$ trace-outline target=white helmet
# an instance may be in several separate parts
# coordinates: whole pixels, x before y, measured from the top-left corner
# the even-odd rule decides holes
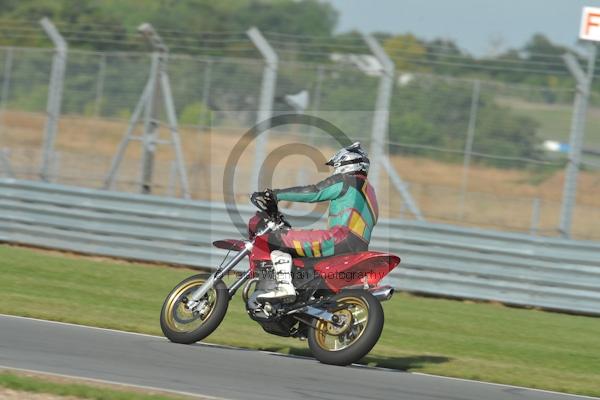
[[[334,167],[334,174],[356,172],[362,172],[366,174],[368,173],[370,162],[365,151],[361,147],[360,142],[356,142],[349,146],[344,148],[343,148],[333,155],[326,165]]]

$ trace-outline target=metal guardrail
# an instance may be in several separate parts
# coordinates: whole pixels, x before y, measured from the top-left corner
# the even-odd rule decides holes
[[[371,245],[373,249],[393,252],[401,256],[403,262],[387,279],[400,290],[454,297],[500,301],[505,303],[600,315],[600,243],[539,237],[415,221],[380,221],[375,230]],[[0,241],[33,245],[72,251],[146,261],[156,261],[198,267],[215,267],[225,253],[211,247],[212,240],[229,237],[238,238],[240,234],[231,223],[224,204],[106,191],[11,179],[0,179]],[[254,211],[251,207],[240,207],[241,214],[246,219]],[[292,223],[306,222],[303,218],[291,216]]]

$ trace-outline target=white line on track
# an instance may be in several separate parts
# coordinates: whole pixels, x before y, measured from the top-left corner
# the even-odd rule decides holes
[[[127,388],[141,389],[150,391],[175,394],[185,396],[211,400],[225,400],[225,399],[217,397],[182,391],[161,388],[150,386],[140,385],[106,380],[72,375],[68,375],[44,371],[38,370],[12,367],[8,366],[0,365],[0,370],[24,372],[63,378],[68,379],[76,379],[84,382],[86,381],[90,382]]]
[[[417,372],[402,372],[414,375],[430,377],[435,378],[488,385],[523,390],[559,395],[575,397],[583,399],[599,400],[600,398],[596,397],[566,393],[520,386],[482,381],[460,378],[443,376]],[[142,336],[156,338],[163,340],[168,340],[161,336],[119,330],[107,328],[96,327],[71,323],[19,316],[4,314],[0,314],[1,317],[7,317],[19,319],[24,319],[47,323],[63,325],[104,331],[116,333]],[[352,364],[352,366],[370,369],[394,372],[400,372],[396,369],[379,367],[375,367],[359,364]],[[269,351],[255,350],[262,353],[283,356],[287,356],[294,358],[313,359],[310,357],[290,355]],[[215,344],[203,342],[199,342],[200,344],[211,347],[224,348],[238,350],[243,348],[231,346]],[[163,390],[159,388],[151,388],[155,390]],[[203,397],[211,398],[209,395]],[[212,397],[214,400],[219,398]]]
[[[425,373],[415,372],[411,372],[411,374],[429,377],[433,377],[447,380],[451,380],[465,382],[477,383],[508,388],[515,389],[531,391],[550,394],[568,396],[586,399],[598,400],[600,398],[596,397],[566,393],[540,389],[523,387],[524,386],[516,386],[512,385],[489,382],[473,380],[461,378],[442,376],[434,375]]]
[[[137,332],[125,331],[121,330],[84,325],[59,321],[48,320],[31,317],[20,316],[5,314],[0,313],[0,317],[6,317],[18,319],[22,319],[53,324],[66,326],[70,326],[80,328],[90,329],[120,334],[124,334],[140,336],[154,338],[166,341],[169,340],[163,336],[147,334]],[[242,348],[232,346],[216,344],[204,342],[197,342],[205,346],[223,348],[238,349]]]

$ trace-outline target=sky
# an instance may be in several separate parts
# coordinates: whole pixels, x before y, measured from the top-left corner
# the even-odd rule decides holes
[[[452,39],[461,48],[476,56],[491,55],[505,49],[522,47],[534,33],[543,33],[555,43],[572,46],[577,43],[581,14],[583,6],[593,6],[600,7],[600,0],[399,0],[328,0],[340,13],[338,25],[338,33],[354,29],[364,32],[412,33],[419,37],[430,40],[436,38]]]

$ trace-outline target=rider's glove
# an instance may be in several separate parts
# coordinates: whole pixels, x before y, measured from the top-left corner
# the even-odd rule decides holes
[[[267,189],[264,191],[259,191],[252,193],[251,198],[256,199],[262,199],[266,201],[271,201],[278,202],[278,200],[276,194],[271,189]]]
[[[278,199],[276,194],[274,190],[270,189],[266,189],[264,192],[265,199],[271,200],[276,203],[278,202]]]

